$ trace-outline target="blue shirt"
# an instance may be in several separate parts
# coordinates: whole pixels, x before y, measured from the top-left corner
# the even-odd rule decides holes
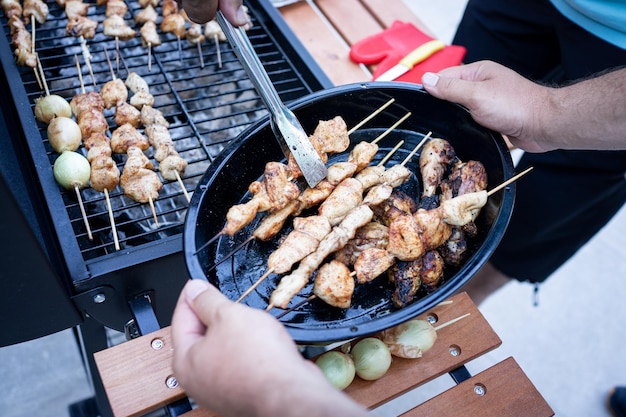
[[[557,9],[566,17],[570,20],[596,36],[622,49],[626,49],[626,0],[550,0]]]

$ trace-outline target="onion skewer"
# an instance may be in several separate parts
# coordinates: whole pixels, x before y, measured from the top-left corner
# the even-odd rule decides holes
[[[371,114],[365,119],[356,125],[355,127],[359,127],[370,120],[375,116],[381,112],[396,100],[392,98]],[[227,232],[223,229],[216,234],[199,248],[195,251],[194,255],[198,253]],[[402,122],[397,122],[394,126],[379,136],[374,140],[370,143],[375,144],[381,140],[396,126]],[[347,132],[349,134],[355,131],[355,128],[353,128]],[[402,118],[403,122],[410,114],[410,113]],[[241,246],[245,245],[249,241],[245,241]],[[234,250],[231,254],[235,252]]]

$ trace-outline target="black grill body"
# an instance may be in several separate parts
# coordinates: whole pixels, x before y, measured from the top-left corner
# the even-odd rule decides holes
[[[188,203],[180,183],[166,180],[155,205],[159,227],[155,223],[149,205],[135,202],[125,196],[119,186],[110,194],[121,250],[115,250],[104,194],[85,187],[81,194],[94,239],[89,241],[75,192],[61,189],[54,179],[52,168],[57,155],[48,143],[46,126],[34,118],[35,100],[45,94],[31,68],[18,66],[15,62],[6,15],[0,17],[4,33],[0,38],[1,88],[0,184],[2,249],[0,312],[3,329],[0,346],[26,341],[89,321],[119,331],[128,331],[128,324],[134,320],[133,299],[148,299],[160,326],[168,325],[178,294],[188,277],[182,250],[182,232]],[[118,42],[102,33],[105,6],[92,5],[87,16],[100,22],[96,37],[87,41],[91,59],[91,72],[86,64],[80,40],[65,36],[66,17],[63,10],[55,1],[47,1],[51,13],[45,23],[36,26],[36,44],[49,92],[69,99],[83,90],[96,91],[113,78],[107,56],[116,76],[125,80],[129,72],[136,72],[146,80],[155,99],[154,107],[160,110],[170,123],[170,133],[179,153],[189,164],[182,179],[186,191],[191,194],[207,168],[224,147],[254,122],[266,116],[266,112],[247,76],[227,43],[219,43],[219,61],[215,43],[207,39],[200,49],[183,39],[179,42],[172,34],[161,34],[162,44],[152,49],[152,64],[149,72],[147,49],[142,46],[140,37]],[[331,82],[308,54],[268,0],[246,1],[254,26],[247,33],[283,101],[288,102],[331,86]],[[124,18],[135,29],[134,17],[141,9],[137,1],[127,1],[130,10]],[[116,126],[112,109],[106,113],[111,132]],[[123,170],[126,155],[113,155],[117,165]],[[123,59],[116,59],[116,48]],[[77,150],[86,155],[83,145]]]

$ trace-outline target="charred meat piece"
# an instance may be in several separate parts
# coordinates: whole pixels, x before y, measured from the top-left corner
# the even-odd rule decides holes
[[[420,234],[422,243],[425,251],[431,250],[436,248],[443,244],[451,235],[451,226],[443,221],[443,207],[439,207],[432,210],[418,209],[413,215],[418,227]]]
[[[389,198],[380,204],[372,207],[377,221],[385,225],[389,224],[390,220],[387,215],[388,211],[393,207],[400,210],[405,213],[412,214],[417,210],[417,203],[412,198],[402,191],[395,189]]]
[[[401,308],[413,302],[417,293],[420,288],[430,291],[438,285],[443,275],[444,264],[443,259],[435,249],[427,252],[420,258],[410,262],[399,262],[389,270],[388,274],[389,280],[395,284],[395,288],[392,300],[394,306]]]
[[[389,237],[389,231],[387,227],[377,222],[371,222],[356,230],[355,237],[348,242],[343,248],[334,253],[334,258],[348,266],[354,265],[361,252],[367,249],[371,248],[386,249]]]

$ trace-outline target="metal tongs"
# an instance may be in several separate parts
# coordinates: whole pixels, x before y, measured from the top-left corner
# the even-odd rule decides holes
[[[219,9],[216,15],[216,19],[242,65],[247,73],[270,114],[270,125],[286,157],[291,153],[294,157],[309,187],[313,187],[327,176],[327,168],[309,140],[307,135],[294,113],[283,104],[260,60],[253,48],[243,28],[235,28],[227,20]]]

